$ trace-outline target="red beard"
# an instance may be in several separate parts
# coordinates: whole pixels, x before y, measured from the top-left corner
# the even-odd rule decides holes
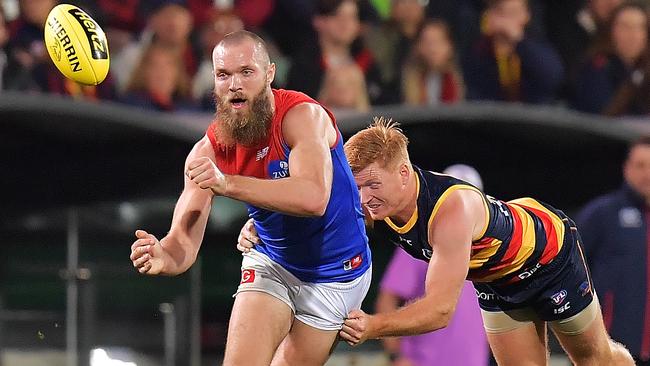
[[[245,99],[244,95],[240,93],[236,93],[232,96],[226,97],[218,97],[215,92],[216,117],[217,121],[215,133],[220,142],[228,146],[238,144],[249,147],[258,145],[267,139],[269,132],[269,128],[273,117],[271,105],[265,89],[262,89],[262,91],[246,102],[250,104],[250,109],[246,114],[240,113],[236,113],[233,109],[230,101],[236,98]]]

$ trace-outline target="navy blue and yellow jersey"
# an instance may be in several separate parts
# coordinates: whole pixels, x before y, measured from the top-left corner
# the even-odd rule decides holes
[[[565,216],[562,212],[531,198],[523,198],[505,202],[486,195],[471,184],[447,175],[422,170],[414,166],[418,193],[416,210],[406,224],[399,226],[389,218],[374,223],[375,232],[406,251],[415,258],[427,261],[431,258],[432,250],[429,240],[429,228],[442,204],[452,192],[462,189],[473,190],[481,195],[488,219],[480,237],[472,242],[468,279],[477,282],[513,282],[525,278],[541,266],[551,262],[558,254],[564,242],[565,228],[563,220]]]

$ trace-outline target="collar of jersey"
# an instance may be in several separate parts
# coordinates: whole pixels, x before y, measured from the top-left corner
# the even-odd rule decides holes
[[[411,230],[417,221],[418,217],[418,212],[417,201],[419,197],[420,187],[420,182],[419,177],[417,171],[414,171],[416,179],[416,206],[409,220],[401,227],[395,224],[390,218],[391,217],[386,217],[384,220],[388,226],[399,234],[403,234]]]

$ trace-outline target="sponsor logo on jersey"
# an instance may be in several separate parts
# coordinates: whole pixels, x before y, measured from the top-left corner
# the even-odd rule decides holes
[[[580,296],[585,296],[591,292],[591,287],[588,281],[583,281],[579,287],[579,293],[582,295]]]
[[[284,178],[289,176],[289,165],[287,161],[281,160],[274,160],[269,163],[268,167],[269,173],[269,177],[272,179],[277,179]]]
[[[522,272],[518,274],[518,278],[523,280],[531,276],[540,268],[541,268],[541,264],[539,263],[538,262],[535,266],[527,268],[527,269]]]
[[[482,300],[486,300],[489,301],[495,300],[495,294],[493,293],[479,292],[481,291],[475,290],[477,298]]]
[[[269,147],[267,146],[262,149],[258,150],[256,154],[256,161],[260,161],[261,160],[267,155],[269,151]]]
[[[363,261],[362,256],[363,255],[359,254],[348,260],[343,261],[343,267],[345,271],[349,271],[357,268],[360,267]]]

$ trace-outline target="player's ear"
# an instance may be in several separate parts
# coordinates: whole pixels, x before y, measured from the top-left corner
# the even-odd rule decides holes
[[[402,185],[406,185],[410,176],[411,172],[407,163],[401,163],[399,167],[399,171]]]
[[[267,83],[268,84],[270,85],[273,81],[275,76],[276,68],[276,67],[275,63],[270,63],[267,69],[266,75]]]

